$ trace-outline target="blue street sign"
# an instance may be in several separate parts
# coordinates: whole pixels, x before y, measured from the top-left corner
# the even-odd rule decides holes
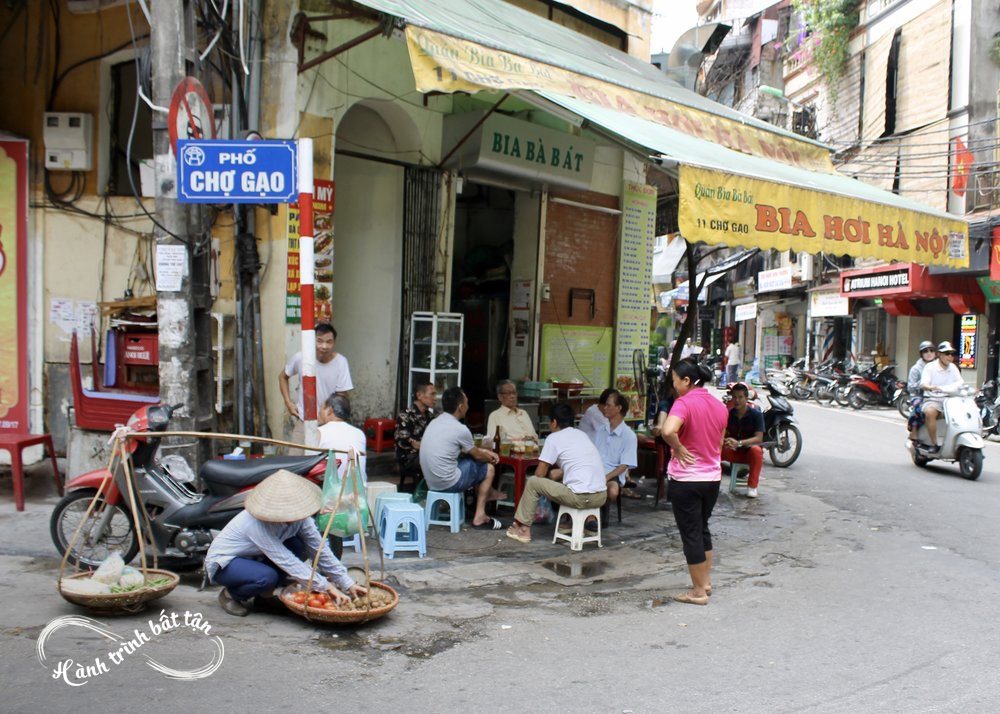
[[[178,201],[185,203],[295,203],[298,199],[296,142],[290,141],[181,140],[177,141]]]

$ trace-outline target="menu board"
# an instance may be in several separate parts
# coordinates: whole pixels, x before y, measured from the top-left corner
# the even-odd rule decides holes
[[[566,326],[557,324],[547,324],[542,326],[542,338],[540,360],[540,377],[542,381],[582,381],[588,386],[604,388],[611,385],[611,361],[614,330],[609,327]]]
[[[618,298],[616,318],[615,376],[633,376],[633,352],[639,348],[645,355],[648,351],[651,314],[650,291],[652,280],[652,262],[655,233],[657,188],[653,186],[639,183],[624,182],[620,240]]]

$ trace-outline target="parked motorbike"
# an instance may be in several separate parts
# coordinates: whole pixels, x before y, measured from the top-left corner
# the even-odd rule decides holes
[[[908,420],[912,411],[912,395],[911,395],[906,381],[899,380],[896,384],[896,388],[893,398],[895,406],[903,418]]]
[[[906,444],[914,464],[924,468],[931,460],[957,461],[963,478],[974,481],[981,475],[984,459],[983,450],[985,443],[981,433],[982,425],[979,409],[968,385],[962,385],[953,391],[940,393],[944,397],[942,414],[938,422],[937,439],[939,450],[935,451],[931,449],[926,423],[920,427],[917,441],[908,439]]]
[[[784,468],[791,466],[799,457],[802,447],[802,437],[793,414],[794,410],[787,398],[785,388],[777,383],[768,381],[761,384],[762,388],[767,390],[766,400],[761,399],[756,389],[750,389],[750,398],[758,403],[761,407],[764,423],[764,441],[760,446],[768,450],[769,458],[774,466]]]
[[[982,435],[985,440],[991,435],[1000,433],[1000,396],[997,389],[997,383],[993,380],[989,380],[984,383],[975,397],[976,404],[979,409],[982,426]]]
[[[202,465],[198,475],[205,488],[199,490],[179,473],[186,468],[189,479],[193,474],[186,463],[174,464],[158,457],[159,438],[131,439],[130,465],[136,487],[136,498],[145,510],[139,521],[147,520],[153,545],[160,556],[196,564],[203,559],[213,538],[213,531],[220,530],[243,509],[246,497],[252,488],[279,469],[285,469],[321,484],[326,470],[326,453],[304,456],[281,456],[244,460],[211,460]],[[110,479],[108,469],[99,469],[76,477],[66,484],[66,494],[56,506],[50,520],[51,537],[60,554],[65,555],[79,528],[69,559],[71,563],[95,568],[114,550],[120,551],[125,562],[132,561],[139,549],[139,535],[135,530],[123,465],[119,464]],[[181,406],[143,406],[131,416],[127,426],[137,432],[165,432],[171,416]],[[91,501],[99,491],[103,494],[89,516],[83,521]]]
[[[764,435],[765,442],[762,446],[768,448],[769,458],[774,466],[783,468],[791,466],[799,457],[802,447],[802,437],[793,415],[794,411],[782,388],[766,381],[762,386],[767,390],[766,399],[769,407],[763,411],[765,428]]]
[[[852,376],[852,385],[848,398],[850,406],[855,409],[861,409],[867,406],[895,406],[895,396],[898,380],[895,373],[895,365],[891,364],[880,370],[874,364],[858,375]]]

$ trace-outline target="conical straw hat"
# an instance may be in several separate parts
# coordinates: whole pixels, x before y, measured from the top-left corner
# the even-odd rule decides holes
[[[320,488],[306,479],[287,470],[280,469],[256,486],[246,498],[245,507],[254,517],[266,522],[293,522],[301,520],[318,512],[322,504],[322,493]]]

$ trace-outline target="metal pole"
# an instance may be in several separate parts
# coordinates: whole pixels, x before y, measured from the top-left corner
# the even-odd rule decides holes
[[[160,397],[163,404],[182,404],[185,408],[173,419],[179,430],[190,430],[196,424],[197,406],[196,346],[192,292],[192,241],[201,238],[188,233],[188,209],[176,201],[176,163],[165,117],[160,116],[153,123],[154,160],[156,187],[155,205],[158,222],[154,231],[158,250],[183,250],[186,266],[179,291],[157,291],[157,314],[158,320]],[[152,4],[151,45],[153,69],[152,86],[154,103],[161,107],[169,105],[175,88],[185,75],[186,43],[185,2],[158,2]],[[177,450],[196,468],[198,463],[198,449],[194,443]]]
[[[313,149],[312,138],[298,139],[298,170],[300,226],[299,250],[300,256],[301,324],[301,346],[302,352],[301,375],[301,386],[303,398],[303,417],[305,429],[305,444],[318,445],[318,433],[315,366],[316,354],[314,291],[314,247],[313,214]]]

